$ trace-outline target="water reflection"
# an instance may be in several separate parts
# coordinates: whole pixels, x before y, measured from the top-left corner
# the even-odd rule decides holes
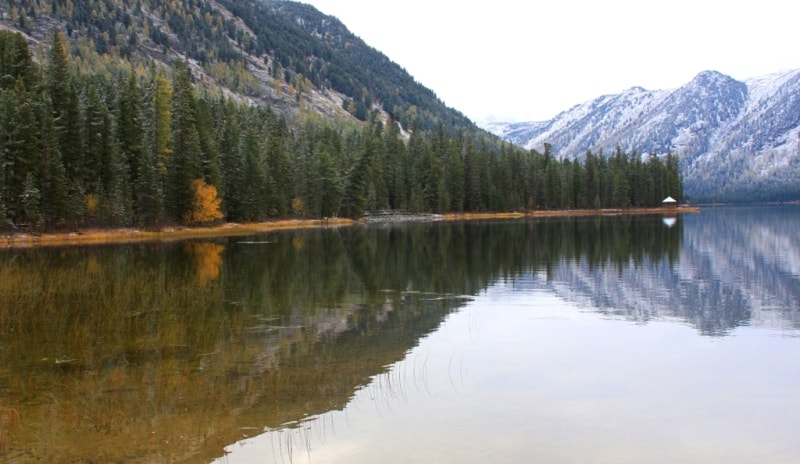
[[[252,431],[294,423],[309,415],[344,407],[355,390],[397,360],[425,334],[434,331],[444,316],[462,304],[464,297],[435,290],[442,284],[428,284],[421,273],[384,264],[386,274],[370,272],[376,253],[365,231],[353,230],[346,234],[324,231],[277,235],[246,242],[237,239],[164,245],[8,251],[0,262],[0,407],[0,460],[9,462],[46,461],[205,462],[220,453],[223,446]],[[393,265],[417,266],[417,257],[408,252],[408,258],[398,255]]]
[[[509,292],[541,290],[610,316],[638,321],[677,320],[707,335],[726,335],[739,326],[753,324],[789,329],[798,329],[800,246],[796,233],[800,224],[796,208],[777,210],[710,210],[699,215],[679,216],[669,225],[660,217],[604,217],[505,222],[411,224],[318,230],[170,244],[3,251],[0,255],[0,462],[50,461],[208,462],[232,442],[265,429],[305,428],[325,411],[343,410],[359,392],[382,378],[402,394],[407,377],[386,377],[420,342],[475,296],[505,281]],[[424,377],[425,368],[411,367],[414,386]]]
[[[545,276],[532,274],[517,284],[551,289],[565,298],[596,309],[604,313],[642,322],[661,319],[678,320],[692,325],[702,334],[711,336],[726,335],[739,326],[752,324],[779,329],[800,329],[800,237],[796,232],[800,227],[800,207],[775,207],[770,208],[709,208],[700,215],[682,216],[677,224],[682,230],[682,246],[666,260],[631,261],[627,264],[619,263],[611,268],[596,265],[583,257],[563,259],[555,271]]]
[[[184,253],[193,257],[195,262],[196,274],[196,280],[199,285],[203,285],[218,278],[222,262],[222,253],[224,250],[224,246],[216,243],[208,242],[199,242],[197,243],[188,243],[184,245]]]

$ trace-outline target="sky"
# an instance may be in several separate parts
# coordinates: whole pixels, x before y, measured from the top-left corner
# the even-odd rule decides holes
[[[800,3],[783,0],[674,0],[668,1],[612,0],[597,1],[583,0],[488,0],[478,1],[424,0],[380,1],[370,0],[300,0],[342,21],[352,32],[408,71],[418,82],[434,91],[445,104],[458,110],[477,123],[537,121],[546,120],[579,103],[638,86],[651,90],[678,88],[704,70],[716,70],[741,81],[789,69],[800,69],[800,54],[797,50]]]

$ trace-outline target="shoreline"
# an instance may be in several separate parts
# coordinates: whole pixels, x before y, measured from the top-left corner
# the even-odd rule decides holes
[[[501,219],[543,218],[554,217],[573,217],[596,216],[644,215],[671,215],[687,213],[699,213],[702,209],[698,206],[680,206],[682,207],[670,208],[657,207],[653,208],[624,208],[590,209],[546,210],[535,210],[524,212],[496,213],[454,213],[441,215],[444,220],[468,220]]]
[[[195,238],[208,238],[247,235],[280,230],[291,230],[332,227],[345,227],[366,223],[365,219],[352,219],[335,218],[331,219],[287,219],[245,224],[229,223],[208,227],[188,227],[178,226],[152,230],[130,228],[108,229],[88,229],[72,232],[16,233],[0,235],[0,249],[29,248],[53,246],[65,246],[159,242],[167,242]],[[699,207],[679,207],[674,209],[656,208],[606,209],[594,210],[542,210],[522,212],[490,213],[468,213],[428,214],[425,220],[465,221],[476,220],[540,218],[557,217],[606,216],[653,214],[670,215],[701,212]]]

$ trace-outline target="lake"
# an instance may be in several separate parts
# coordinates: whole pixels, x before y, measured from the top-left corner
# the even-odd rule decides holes
[[[800,451],[800,206],[705,208],[701,213],[667,217],[652,215],[364,225],[168,243],[0,250],[0,462],[260,463],[485,462],[610,463],[795,463]]]

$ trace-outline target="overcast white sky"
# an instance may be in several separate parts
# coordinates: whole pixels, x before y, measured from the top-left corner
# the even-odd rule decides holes
[[[403,67],[421,83],[435,92],[447,105],[456,108],[476,122],[546,120],[576,104],[638,85],[650,90],[678,88],[703,70],[716,70],[741,80],[800,67],[799,37],[800,3],[788,0],[733,1],[729,0],[673,0],[669,2],[649,2],[638,0],[551,0],[541,1],[499,0],[470,1],[434,0],[404,0],[390,3],[371,0],[301,0],[342,21],[350,31]]]

